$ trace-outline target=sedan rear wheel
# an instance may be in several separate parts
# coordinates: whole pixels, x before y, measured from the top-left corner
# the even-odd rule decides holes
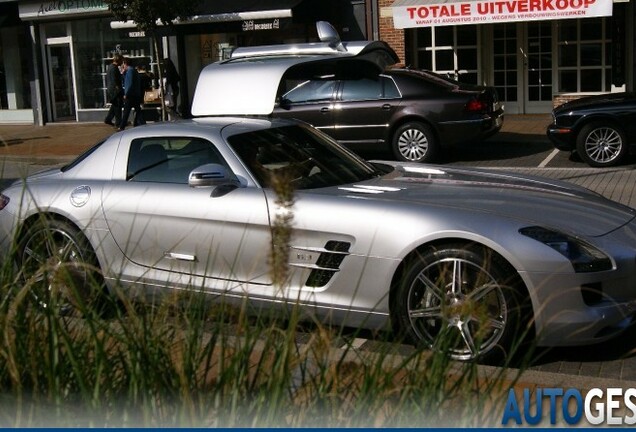
[[[606,167],[613,166],[621,162],[624,158],[627,152],[627,144],[624,133],[620,128],[600,122],[594,122],[582,128],[577,138],[577,151],[583,160],[589,165],[595,167]]]
[[[435,137],[429,126],[419,122],[409,122],[399,127],[396,132],[393,139],[393,151],[398,160],[410,162],[432,162],[437,155],[438,149]]]
[[[446,353],[452,358],[458,360],[475,360],[486,363],[500,363],[511,355],[515,345],[520,339],[523,317],[520,296],[523,288],[514,270],[486,248],[457,244],[429,250],[410,262],[394,294],[391,313],[394,324],[398,331],[417,345],[423,345]]]
[[[103,301],[104,285],[97,264],[97,260],[91,247],[84,235],[66,221],[42,219],[31,226],[21,238],[18,264],[24,280],[37,304],[44,309],[53,309],[64,315],[84,315],[89,309],[103,313],[105,305]]]

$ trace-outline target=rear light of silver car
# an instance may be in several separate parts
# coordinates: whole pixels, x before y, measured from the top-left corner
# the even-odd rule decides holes
[[[2,194],[0,194],[0,210],[4,209],[8,204],[10,200],[9,197],[6,196]]]

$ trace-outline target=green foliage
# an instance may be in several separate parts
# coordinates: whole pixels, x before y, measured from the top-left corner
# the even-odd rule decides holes
[[[116,18],[123,21],[130,20],[134,21],[140,30],[152,32],[157,28],[157,22],[161,22],[164,25],[171,25],[175,19],[184,20],[196,13],[200,0],[105,0],[109,5],[110,10]]]

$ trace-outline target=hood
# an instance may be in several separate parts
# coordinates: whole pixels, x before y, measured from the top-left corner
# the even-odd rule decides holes
[[[382,177],[339,189],[343,192],[365,195],[374,199],[450,207],[468,212],[481,212],[518,220],[526,224],[554,228],[571,233],[593,237],[605,235],[632,220],[636,215],[636,210],[609,200],[591,191],[568,183],[535,177],[473,169],[439,167],[416,164],[403,164],[388,162],[397,169]]]
[[[619,104],[635,98],[636,94],[624,92],[617,93],[613,93],[589,96],[573,100],[565,103],[556,108],[554,112],[560,112],[575,109],[582,109],[590,107],[596,107],[604,105],[610,105]]]

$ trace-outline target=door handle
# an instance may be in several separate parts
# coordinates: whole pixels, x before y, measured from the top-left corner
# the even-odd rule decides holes
[[[326,113],[330,111],[330,107],[322,107],[320,110],[321,113]]]
[[[385,104],[383,105],[382,106],[382,110],[387,110],[391,109],[392,105],[390,104]]]

